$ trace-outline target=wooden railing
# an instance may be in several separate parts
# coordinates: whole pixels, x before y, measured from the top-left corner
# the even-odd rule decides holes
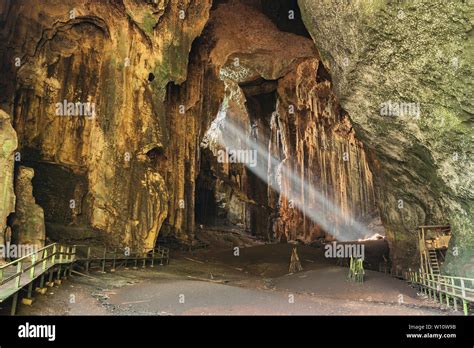
[[[93,250],[91,246],[85,245],[74,245],[76,252],[76,261],[83,264],[87,272],[93,263],[99,264],[103,272],[105,272],[106,264],[109,263],[113,272],[115,270],[118,262],[122,262],[126,269],[129,265],[136,269],[140,265],[144,268],[147,264],[152,267],[154,266],[156,261],[160,261],[160,265],[169,264],[169,249],[159,246],[148,252],[144,252],[140,253],[136,252],[132,252],[128,249],[120,248],[108,249],[104,247],[102,250]],[[96,251],[96,256],[92,255],[92,251]]]
[[[437,302],[439,300],[440,304],[445,303],[448,308],[450,307],[452,302],[453,307],[456,311],[458,308],[458,300],[462,305],[465,316],[469,314],[469,305],[474,303],[474,279],[470,278],[450,276],[435,274],[409,271],[405,273],[405,278],[410,282],[419,286],[422,292]]]
[[[46,271],[50,266],[60,263],[69,263],[73,262],[75,254],[75,248],[54,243],[34,251],[31,253],[9,263],[0,266],[0,286],[14,279],[17,288],[20,287],[23,274],[28,273],[29,279],[34,279],[38,276],[37,272],[42,273]],[[16,269],[16,272],[12,273],[6,270]],[[41,268],[39,271],[36,267],[41,264]]]
[[[54,243],[32,252],[9,263],[0,266],[0,302],[4,301],[11,296],[13,296],[11,315],[15,315],[19,292],[23,288],[28,286],[28,293],[26,300],[32,301],[33,284],[38,284],[37,292],[44,294],[47,289],[45,285],[51,287],[55,284],[60,285],[63,279],[75,272],[74,267],[79,264],[83,264],[88,272],[91,263],[98,263],[104,273],[108,262],[111,266],[111,271],[115,271],[117,262],[121,262],[126,267],[131,264],[136,269],[139,264],[144,268],[148,263],[152,268],[158,260],[162,266],[169,263],[169,249],[159,246],[147,253],[130,253],[123,249],[108,250],[104,247],[98,250],[97,256],[92,256],[92,247],[85,245],[63,245]]]

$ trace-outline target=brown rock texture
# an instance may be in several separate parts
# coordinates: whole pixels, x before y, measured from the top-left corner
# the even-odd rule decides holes
[[[332,90],[332,83],[309,39],[290,33],[282,32],[257,8],[234,1],[220,5],[212,13],[206,33],[208,40],[214,43],[209,56],[212,62],[220,71],[220,77],[225,86],[225,96],[218,116],[204,142],[215,157],[226,145],[239,147],[233,135],[229,135],[225,125],[231,123],[241,129],[247,138],[254,138],[295,175],[320,191],[325,199],[329,199],[340,208],[342,216],[352,216],[367,224],[373,220],[379,221],[372,178],[363,144],[357,138],[348,116],[341,108]],[[215,158],[205,170],[213,173],[203,180],[202,186],[216,185],[210,195],[217,197],[218,205],[225,205],[228,218],[241,224],[252,233],[268,240],[301,240],[308,242],[320,237],[333,238],[334,231],[325,231],[301,209],[290,207],[290,200],[297,200],[308,210],[317,210],[319,214],[332,215],[330,211],[320,204],[303,189],[292,184],[290,177],[283,175],[279,178],[279,194],[269,185],[277,179],[278,165],[269,168],[270,158],[259,154],[258,163],[262,171],[269,174],[266,178],[259,177],[240,164],[216,163]],[[331,216],[327,219],[336,224],[338,217]],[[232,16],[237,12],[242,16]],[[359,234],[358,238],[367,237]]]
[[[15,188],[16,200],[15,213],[13,217],[12,228],[12,243],[18,245],[27,245],[39,248],[43,247],[45,243],[45,233],[44,214],[43,210],[35,201],[33,194],[32,180],[34,176],[34,170],[31,168],[20,166],[15,179]]]
[[[363,144],[358,140],[347,113],[342,109],[332,89],[332,83],[328,80],[321,62],[316,59],[308,59],[298,65],[278,83],[278,107],[272,122],[272,151],[276,157],[281,154],[281,159],[301,180],[320,192],[309,192],[301,187],[296,187],[287,175],[281,177],[282,195],[287,198],[280,201],[280,217],[277,221],[277,233],[284,233],[288,239],[301,239],[309,242],[316,237],[324,235],[322,228],[307,216],[307,212],[315,211],[327,217],[332,226],[337,227],[340,218],[318,200],[315,194],[320,194],[339,207],[342,216],[350,216],[360,221],[369,222],[378,216],[372,176]],[[294,209],[290,206],[292,200],[300,202],[304,209]],[[329,239],[339,237],[335,231],[324,231]],[[355,238],[369,237],[360,235]]]
[[[2,96],[1,105],[13,115],[15,128],[19,136],[19,148],[24,162],[35,169],[36,177],[33,182],[38,202],[44,209],[49,234],[59,238],[77,239],[103,235],[110,243],[148,249],[154,246],[157,235],[168,212],[168,189],[165,182],[166,174],[160,171],[159,163],[164,150],[173,144],[173,135],[165,105],[167,82],[182,83],[186,78],[189,52],[193,41],[201,32],[207,20],[211,1],[138,1],[130,0],[109,2],[68,0],[43,3],[35,1],[7,1],[2,4],[0,18],[1,39],[0,56],[3,63],[1,89],[7,92]],[[94,112],[70,116],[58,115],[58,103],[92,103]],[[185,180],[178,171],[171,170],[181,181]],[[188,129],[188,138],[194,138],[192,130]]]
[[[250,119],[245,108],[245,99],[238,83],[250,82],[259,78],[277,79],[289,71],[291,63],[301,58],[316,55],[312,41],[293,34],[280,32],[273,23],[256,8],[236,1],[232,1],[218,6],[212,13],[202,37],[196,41],[192,51],[187,81],[180,86],[169,86],[167,104],[167,113],[170,117],[171,144],[164,153],[167,163],[168,174],[166,176],[167,185],[170,189],[170,211],[163,230],[164,235],[174,235],[185,241],[192,241],[194,237],[196,216],[196,210],[203,214],[220,214],[212,201],[217,199],[221,205],[225,205],[226,214],[232,223],[242,224],[254,233],[267,238],[267,218],[269,207],[265,207],[267,189],[265,185],[261,186],[263,192],[257,193],[249,187],[246,178],[248,174],[241,165],[229,165],[216,162],[216,158],[210,158],[211,163],[206,163],[204,158],[206,151],[200,150],[201,141],[217,114],[222,103],[229,103],[233,120],[244,126],[249,126]],[[201,187],[209,188],[211,185],[214,197],[200,202]],[[196,184],[202,164],[214,177],[204,178]],[[263,225],[250,223],[254,218],[246,212],[256,209]],[[211,143],[212,154],[216,156],[220,146]],[[199,134],[198,139],[192,134]],[[204,210],[199,209],[204,205]]]
[[[0,244],[5,244],[7,231],[7,217],[14,211],[15,205],[15,196],[13,188],[14,176],[14,152],[17,147],[17,135],[11,124],[10,116],[2,110],[0,110],[0,193]],[[0,255],[0,262],[2,259]]]
[[[169,206],[168,215],[162,230],[163,236],[173,236],[186,243],[193,241],[195,229],[195,180],[198,175],[200,166],[200,143],[205,131],[216,113],[222,99],[223,87],[218,77],[218,71],[212,66],[208,66],[208,44],[195,45],[191,57],[187,81],[179,86],[172,84],[168,87],[166,106],[166,113],[168,117],[166,124],[171,135],[167,144],[159,158],[162,157],[163,175],[169,194]]]
[[[211,5],[211,1],[140,1],[128,0],[109,2],[65,0],[41,4],[33,1],[7,2],[0,8],[0,59],[5,62],[0,71],[6,78],[0,82],[0,88],[6,91],[0,102],[13,116],[23,165],[34,168],[33,192],[37,202],[44,210],[47,235],[53,239],[94,239],[142,250],[153,248],[159,232],[190,244],[194,239],[197,221],[211,215],[242,226],[253,234],[267,240],[302,240],[308,242],[321,237],[331,238],[332,231],[324,230],[302,210],[289,207],[290,197],[323,214],[332,215],[304,190],[293,185],[287,176],[281,175],[278,191],[269,185],[276,173],[268,155],[258,154],[256,159],[263,176],[257,175],[240,163],[219,163],[216,152],[225,148],[225,126],[231,123],[242,129],[242,139],[230,139],[242,142],[251,139],[263,144],[276,159],[290,168],[293,173],[314,186],[341,208],[343,215],[365,220],[377,217],[374,192],[364,146],[358,141],[347,114],[340,106],[313,42],[307,37],[283,31],[264,13],[263,4],[257,1],[232,1]]]

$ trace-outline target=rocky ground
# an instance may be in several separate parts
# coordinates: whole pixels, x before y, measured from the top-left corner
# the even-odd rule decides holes
[[[18,315],[244,315],[249,314],[276,315],[456,315],[453,311],[439,308],[436,304],[417,294],[415,290],[402,281],[379,272],[367,271],[365,283],[359,284],[346,281],[347,268],[339,267],[331,260],[324,259],[321,249],[305,246],[298,246],[298,252],[304,271],[294,274],[287,274],[292,244],[260,245],[242,248],[238,257],[234,255],[235,250],[230,248],[210,251],[205,249],[193,252],[174,252],[169,265],[135,270],[118,269],[115,273],[92,273],[87,276],[74,276],[67,280],[59,287],[54,287],[44,296],[38,295],[33,306],[20,306]],[[8,305],[3,305],[2,314],[8,314]]]

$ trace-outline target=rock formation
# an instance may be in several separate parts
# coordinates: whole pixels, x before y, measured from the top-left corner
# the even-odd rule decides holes
[[[377,155],[371,166],[375,172],[376,185],[381,196],[378,202],[395,263],[411,262],[416,256],[416,236],[415,229],[418,225],[451,223],[454,236],[450,249],[448,270],[458,274],[474,274],[474,240],[472,231],[474,224],[474,193],[472,164],[473,86],[474,47],[472,34],[474,7],[473,2],[451,1],[385,2],[381,1],[339,2],[311,0],[299,0],[305,26],[311,34],[334,81],[334,89],[344,109],[348,112],[361,139]]]
[[[308,59],[298,65],[278,83],[278,106],[272,126],[272,138],[277,141],[272,145],[276,153],[282,153],[282,161],[289,161],[293,172],[309,185],[315,188],[320,192],[308,192],[301,188],[291,184],[290,178],[286,176],[281,177],[283,194],[287,198],[281,202],[279,219],[277,228],[282,228],[293,235],[293,239],[299,238],[309,242],[317,236],[322,236],[321,227],[307,216],[307,212],[316,211],[330,217],[331,223],[336,230],[340,218],[317,200],[316,194],[321,194],[339,207],[343,216],[349,216],[368,223],[374,218],[378,218],[372,174],[369,168],[364,145],[357,138],[348,115],[340,106],[337,98],[332,91],[332,83],[324,77],[324,68],[318,59]],[[292,209],[288,198],[301,202],[304,209]],[[338,237],[334,231],[328,230],[326,238]],[[368,235],[355,236],[359,238],[369,237]]]
[[[34,170],[31,168],[20,166],[15,179],[15,188],[16,200],[15,213],[12,220],[12,244],[33,246],[37,248],[43,247],[45,243],[45,235],[44,214],[43,210],[35,201],[33,194],[32,180],[34,176]]]
[[[2,110],[0,110],[0,191],[0,244],[5,244],[7,231],[7,217],[14,211],[15,205],[15,197],[13,188],[14,176],[14,152],[17,147],[17,138],[16,133],[11,124],[9,115]],[[0,263],[3,258],[0,254]]]
[[[47,236],[54,240],[91,240],[148,251],[155,245],[158,234],[192,244],[198,224],[226,223],[239,226],[262,239],[273,241],[334,239],[342,216],[356,219],[365,226],[383,223],[390,245],[393,265],[416,265],[416,225],[451,222],[454,234],[447,271],[468,275],[474,248],[472,236],[473,192],[470,156],[472,145],[472,34],[472,5],[466,2],[423,1],[404,5],[379,1],[343,2],[300,0],[303,22],[298,18],[299,10],[288,1],[212,0],[123,0],[110,2],[90,0],[3,1],[0,5],[0,106],[11,115],[18,138],[22,166],[33,168],[32,190],[28,183],[32,174],[27,168],[18,169],[18,182],[28,190],[16,189],[29,197],[19,202],[18,219],[25,221],[21,205],[34,200],[43,208]],[[17,142],[7,116],[0,112],[0,163],[8,169],[0,174],[0,233],[4,233],[7,217],[13,210],[13,153]],[[221,163],[219,153],[231,144],[245,147],[249,139],[261,144],[269,154],[256,154],[260,174],[239,163]],[[340,217],[293,179],[309,183],[341,209]],[[326,217],[335,228],[324,228],[310,217],[313,211]],[[225,127],[238,126],[243,136],[226,138]],[[291,175],[280,170],[283,165],[290,168]],[[30,238],[17,230],[17,238]],[[305,208],[294,210],[294,201]]]
[[[0,20],[2,43],[0,50],[2,64],[2,105],[12,113],[19,138],[19,148],[24,162],[36,170],[34,183],[38,203],[44,208],[48,230],[52,235],[78,239],[102,233],[111,243],[128,245],[135,248],[152,248],[166,215],[169,199],[165,185],[165,175],[156,168],[162,159],[161,154],[171,140],[168,116],[165,112],[166,87],[169,81],[179,84],[186,79],[189,52],[193,41],[201,32],[207,20],[211,1],[146,1],[127,0],[122,2],[80,1],[61,1],[48,3],[8,1],[2,5]]]
[[[322,230],[318,223],[308,217],[307,212],[315,211],[328,217],[336,227],[338,218],[326,207],[318,205],[316,198],[292,182],[295,176],[322,192],[323,196],[341,207],[341,213],[367,222],[378,218],[371,172],[368,165],[363,144],[357,139],[348,116],[340,107],[337,99],[331,90],[331,85],[311,41],[305,37],[280,31],[258,8],[235,2],[219,5],[212,13],[206,33],[214,44],[210,54],[211,63],[220,69],[220,78],[224,82],[226,94],[219,114],[204,141],[204,146],[211,149],[215,158],[225,147],[236,148],[246,148],[233,139],[235,135],[228,136],[229,123],[239,126],[247,138],[254,137],[265,148],[270,148],[268,156],[261,154],[257,156],[258,165],[265,174],[263,178],[239,164],[225,164],[213,162],[205,171],[213,174],[202,186],[209,186],[214,181],[215,188],[211,193],[225,202],[228,217],[240,216],[239,222],[252,233],[268,240],[301,240],[307,242],[323,237],[331,240],[335,234],[333,230]],[[280,174],[278,167],[284,163],[290,171]],[[304,209],[293,208],[294,201],[298,201]],[[270,155],[278,161],[269,167]],[[231,13],[241,13],[243,17],[232,17]]]

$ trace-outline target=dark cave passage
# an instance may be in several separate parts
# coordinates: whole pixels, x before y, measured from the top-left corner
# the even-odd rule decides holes
[[[261,171],[266,172],[268,159],[255,151],[248,155],[252,163],[235,163],[228,161],[233,151],[249,151],[242,148],[236,148],[228,147],[218,150],[217,157],[208,147],[202,146],[200,152],[200,170],[196,183],[196,206],[195,215],[197,224],[220,226],[234,226],[242,229],[251,235],[267,241],[272,239],[272,221],[277,213],[275,209],[277,203],[273,197],[274,202],[270,206],[268,194],[271,189],[266,182],[247,169],[249,165],[259,167]],[[248,115],[245,121],[247,125],[249,138],[268,144],[271,115],[275,110],[276,98],[274,90],[275,82],[267,81],[263,83],[259,80],[260,84],[252,83],[246,84],[242,88],[246,96],[246,108]],[[227,151],[224,155],[229,157],[222,164],[219,151]],[[273,92],[268,92],[268,85],[273,86]]]
[[[201,160],[199,173],[196,182],[195,212],[196,224],[213,225],[220,225],[219,221],[220,219],[222,224],[227,217],[223,212],[219,212],[219,207],[216,201],[216,183],[217,179],[213,174],[211,162],[215,160],[209,150],[203,148],[200,155]]]
[[[272,188],[268,184],[268,182],[257,176],[251,171],[247,170],[247,178],[246,189],[250,199],[258,203],[249,207],[248,215],[249,227],[253,235],[258,236],[266,240],[271,240],[274,238],[272,228],[277,213],[276,208],[278,202],[268,202],[272,197],[268,195]],[[247,109],[251,126],[250,136],[256,142],[269,145],[270,135],[270,123],[272,115],[275,111],[276,105],[276,97],[275,92],[260,94],[256,94],[255,86],[242,86],[247,102]],[[257,153],[257,166],[264,172],[268,172],[268,158],[265,158],[261,153]],[[264,92],[268,92],[268,87],[264,87]],[[271,81],[270,85],[275,85]],[[259,86],[265,86],[264,83]]]

